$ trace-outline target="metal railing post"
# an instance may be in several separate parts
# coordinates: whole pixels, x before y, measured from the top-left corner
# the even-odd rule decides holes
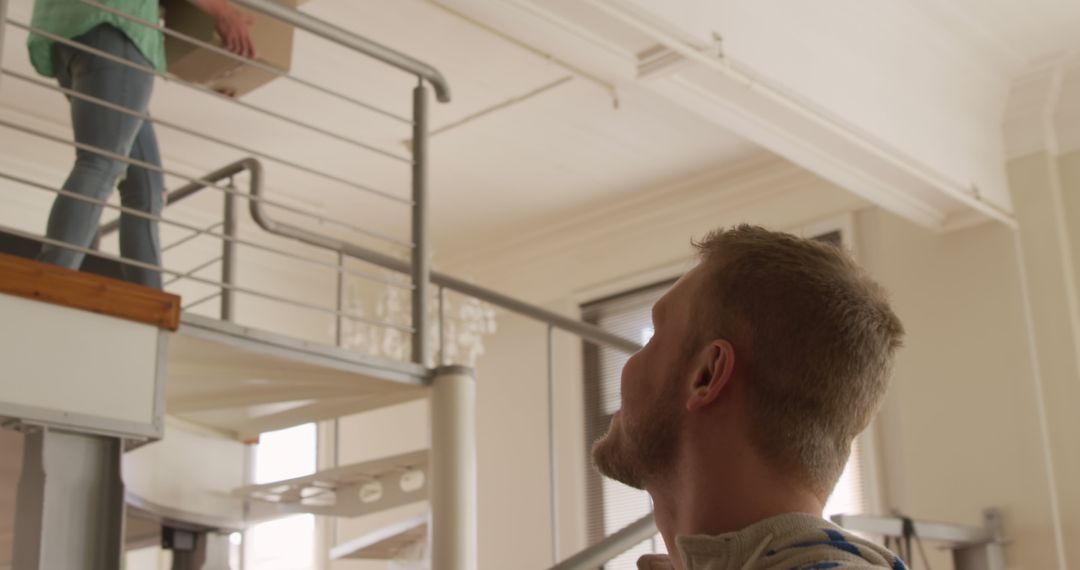
[[[335,345],[339,347],[343,346],[344,337],[342,312],[344,307],[345,293],[344,273],[345,257],[342,252],[337,252],[337,259],[338,266],[336,278],[336,299],[335,308],[338,312],[335,318]]]
[[[450,102],[449,87],[445,79],[435,68],[421,61],[355,34],[345,29],[273,0],[234,0],[236,4],[282,21],[294,27],[364,54],[429,82],[433,85],[438,100],[442,102]]]
[[[235,285],[235,268],[236,242],[231,239],[225,239],[222,244],[221,281],[223,285]],[[237,230],[237,217],[235,199],[235,194],[227,192],[224,196],[224,217],[223,234],[229,238],[235,237]],[[225,321],[233,321],[235,316],[235,291],[230,287],[223,286],[221,293],[220,318]],[[231,177],[227,186],[235,191],[235,186]]]
[[[557,462],[555,432],[555,393],[553,368],[554,364],[554,326],[547,324],[547,371],[548,405],[549,467],[550,500],[552,564],[557,564],[559,560],[559,518],[558,499]]]
[[[438,355],[436,366],[443,366],[448,364],[445,357],[446,351],[445,326],[446,294],[445,287],[439,286],[437,289],[437,299]]]
[[[427,364],[427,343],[426,326],[428,295],[428,286],[430,278],[427,203],[427,139],[428,135],[427,92],[424,82],[420,80],[413,93],[413,132],[412,197],[413,201],[412,214],[412,240],[413,244],[411,270],[413,290],[412,295],[412,361],[423,366]]]

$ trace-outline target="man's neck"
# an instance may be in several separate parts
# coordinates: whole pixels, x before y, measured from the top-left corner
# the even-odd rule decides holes
[[[683,458],[722,458],[719,465],[695,465],[693,460],[683,461],[662,481],[650,482],[647,488],[653,499],[656,522],[677,570],[684,570],[675,542],[676,536],[695,535],[718,535],[741,530],[757,522],[785,513],[800,512],[821,516],[823,501],[811,492],[797,487],[784,480],[762,462],[745,456],[736,461],[731,461],[732,455],[720,453],[681,454]]]

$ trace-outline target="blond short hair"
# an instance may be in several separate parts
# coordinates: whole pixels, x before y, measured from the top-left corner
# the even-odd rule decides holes
[[[697,311],[698,342],[724,337],[736,348],[736,373],[746,378],[751,441],[776,468],[811,484],[818,494],[828,495],[844,469],[853,439],[867,426],[885,394],[894,351],[900,346],[904,327],[890,308],[883,289],[866,275],[843,250],[830,244],[743,224],[731,229],[714,231],[695,243],[707,272],[698,292],[704,310]]]

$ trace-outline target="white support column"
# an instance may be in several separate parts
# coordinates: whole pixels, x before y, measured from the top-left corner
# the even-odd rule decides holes
[[[16,505],[13,562],[13,570],[48,570],[66,568],[92,570],[116,570],[121,564],[124,522],[124,487],[121,475],[122,440],[116,438],[67,432],[47,427],[26,435],[22,472],[19,480]]]
[[[431,398],[431,462],[429,488],[432,513],[429,538],[432,545],[432,567],[441,570],[475,570],[477,566],[477,488],[476,465],[475,376],[474,369],[462,366],[445,366],[436,369]]]
[[[229,557],[231,546],[229,538],[229,534],[225,533],[207,532],[201,537],[204,554],[204,561],[202,567],[197,570],[231,570],[229,563]]]

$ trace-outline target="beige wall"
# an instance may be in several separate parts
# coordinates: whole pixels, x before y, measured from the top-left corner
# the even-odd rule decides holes
[[[1063,411],[1072,405],[1068,372],[1074,361],[1067,349],[1046,354],[1052,341],[1040,341],[1040,376],[1035,377],[1013,233],[1003,225],[987,223],[946,234],[935,233],[863,203],[842,203],[842,193],[806,180],[750,203],[737,202],[722,183],[711,184],[713,200],[692,190],[669,201],[691,205],[628,224],[626,215],[612,217],[606,226],[560,228],[547,239],[522,239],[516,245],[520,258],[489,251],[490,264],[471,261],[461,266],[504,291],[550,303],[572,314],[579,301],[677,273],[685,264],[688,239],[714,227],[743,220],[787,229],[844,211],[855,211],[856,244],[862,262],[890,291],[909,332],[907,346],[899,356],[894,384],[880,417],[879,436],[884,510],[895,508],[916,517],[977,525],[984,507],[1001,507],[1010,543],[1006,551],[1010,569],[1057,568],[1054,510],[1041,413],[1046,408],[1051,447],[1058,500],[1068,499],[1076,486],[1069,480],[1067,439],[1080,432]],[[549,548],[543,373],[543,328],[504,316],[480,368],[481,476],[481,568],[501,568],[510,563],[540,568],[548,562]],[[584,468],[581,432],[560,435],[560,492],[580,496],[582,485],[571,470]],[[1046,288],[1064,296],[1059,277],[1036,270],[1028,279],[1036,296]],[[566,430],[580,419],[581,410],[560,399],[560,428]],[[560,514],[563,536],[581,528],[583,516],[578,509]],[[1057,505],[1065,538],[1072,536],[1076,507]],[[581,392],[579,371],[572,380],[560,379],[564,398]],[[1062,163],[1063,179],[1077,180],[1080,163],[1075,157]],[[1027,256],[1053,270],[1061,259],[1032,250]],[[1032,218],[1025,227],[1043,228],[1045,212],[1021,210]],[[930,548],[934,568],[950,568],[947,557]],[[1020,164],[1011,165],[1017,185],[1027,184]],[[1036,248],[1037,235],[1028,235],[1024,251]],[[580,238],[575,247],[560,249],[556,244]],[[563,538],[563,557],[574,541]]]
[[[1037,348],[1035,354],[1045,394],[1047,435],[1064,547],[1062,554],[1071,568],[1080,565],[1080,503],[1080,450],[1076,444],[1080,426],[1075,410],[1080,398],[1080,300],[1077,296],[1075,268],[1071,268],[1078,245],[1074,237],[1080,229],[1066,205],[1074,201],[1077,188],[1074,178],[1065,174],[1075,172],[1075,158],[1055,159],[1045,153],[1037,153],[1010,161],[1009,172],[1024,253],[1025,273],[1030,284],[1031,312]]]
[[[1033,359],[1012,233],[1001,225],[985,224],[947,234],[936,234],[872,207],[820,180],[775,161],[753,163],[687,184],[646,193],[606,210],[556,222],[546,231],[516,237],[482,252],[442,262],[448,271],[575,317],[580,301],[677,274],[687,261],[689,239],[715,227],[745,221],[786,229],[856,210],[857,245],[863,263],[889,290],[910,334],[899,358],[894,385],[881,415],[879,435],[885,505],[918,517],[977,524],[983,507],[1001,506],[1011,542],[1007,550],[1010,569],[1056,568],[1053,492],[1072,568],[1080,564],[1080,515],[1080,457],[1075,443],[1080,426],[1072,410],[1080,399],[1075,337],[1067,309],[1062,252],[1072,257],[1074,273],[1080,270],[1080,153],[1071,153],[1056,163],[1072,248],[1064,247],[1046,196],[1054,175],[1045,156],[1024,157],[1010,165],[1032,297],[1032,313],[1039,350]],[[545,328],[521,318],[500,314],[499,326],[478,366],[478,427],[480,568],[543,568],[551,561]],[[556,335],[556,445],[558,452],[560,557],[583,547],[584,523],[581,373],[579,342],[561,333]],[[427,446],[427,403],[417,402],[341,420],[341,461],[348,463]],[[282,265],[249,253],[240,278],[249,285],[322,304],[331,302],[334,282],[320,270]],[[327,343],[332,319],[241,301],[241,319],[248,324]],[[416,504],[377,516],[339,522],[336,531],[339,543],[426,509]],[[334,570],[373,570],[387,567],[381,563],[335,563]]]
[[[1058,165],[1059,169],[1064,207],[1069,233],[1068,237],[1071,247],[1073,269],[1076,283],[1080,283],[1080,149],[1060,157]]]
[[[1030,570],[1055,568],[1053,530],[1036,391],[1034,385],[1012,232],[999,224],[986,224],[945,235],[937,235],[875,208],[861,212],[856,220],[863,264],[890,292],[893,305],[907,328],[907,340],[898,357],[892,386],[878,421],[886,506],[914,517],[979,525],[983,507],[1001,507],[1011,543],[1006,556],[1010,568]]]
[[[566,315],[579,318],[579,303],[598,296],[673,276],[685,268],[690,252],[688,240],[720,225],[749,220],[788,228],[863,206],[863,202],[813,176],[773,158],[763,158],[685,184],[646,193],[606,209],[590,211],[575,219],[555,221],[543,232],[513,238],[469,257],[442,261],[447,272],[529,300]],[[486,340],[486,352],[477,365],[478,484],[479,564],[482,569],[549,567],[552,557],[545,327],[529,319],[499,312],[497,333]],[[586,466],[583,416],[581,342],[567,333],[555,332],[555,430],[558,495],[559,557],[564,558],[585,547],[584,477]],[[421,402],[342,421],[342,462],[355,461],[426,445],[426,407]],[[356,537],[394,520],[400,512],[344,522],[338,525],[339,542]],[[338,562],[333,570],[372,570],[386,566],[369,562]],[[423,511],[421,504],[408,512]]]

